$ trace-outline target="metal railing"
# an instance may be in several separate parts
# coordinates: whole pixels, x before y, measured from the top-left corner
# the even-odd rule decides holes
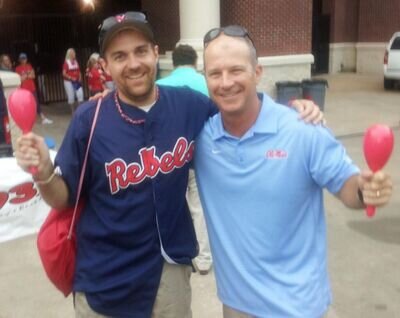
[[[40,103],[44,103],[45,104],[55,102],[66,101],[67,97],[65,92],[63,80],[61,73],[49,73],[47,74],[42,74],[37,77],[38,95]],[[83,84],[83,88],[85,100],[89,97],[89,92],[86,80],[84,76]]]

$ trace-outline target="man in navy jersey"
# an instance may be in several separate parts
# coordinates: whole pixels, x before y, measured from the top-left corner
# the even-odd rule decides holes
[[[99,38],[100,50],[104,60],[104,69],[113,77],[117,90],[103,99],[90,148],[82,194],[87,201],[77,227],[78,250],[74,285],[76,317],[165,317],[182,318],[191,317],[191,291],[190,287],[191,261],[199,252],[191,218],[185,198],[189,166],[193,156],[194,141],[208,118],[216,113],[216,107],[207,97],[188,88],[156,87],[155,82],[158,50],[150,27],[142,13],[130,12],[105,19],[102,24]],[[32,166],[36,166],[39,172],[33,176],[44,200],[51,206],[61,209],[74,203],[77,193],[78,181],[97,102],[90,101],[81,105],[74,114],[53,165],[43,138],[32,133],[22,136],[17,142],[16,155],[19,165],[26,171]],[[311,118],[317,118],[321,115],[311,106]]]

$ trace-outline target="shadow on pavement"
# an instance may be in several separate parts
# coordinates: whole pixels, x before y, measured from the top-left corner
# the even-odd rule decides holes
[[[358,232],[375,240],[391,244],[395,244],[400,245],[400,217],[385,217],[387,218],[382,218],[370,220],[362,220],[352,221],[348,222],[348,226],[352,229]]]

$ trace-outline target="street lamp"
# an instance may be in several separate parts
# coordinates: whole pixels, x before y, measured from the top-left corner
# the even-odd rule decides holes
[[[96,9],[95,8],[94,0],[82,0],[84,5],[87,6],[91,7],[92,10]]]

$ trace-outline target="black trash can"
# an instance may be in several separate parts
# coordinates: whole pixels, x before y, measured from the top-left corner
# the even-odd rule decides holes
[[[326,89],[328,87],[328,83],[327,80],[321,79],[308,79],[302,81],[302,85],[303,97],[305,99],[312,100],[323,112],[324,108]]]
[[[301,99],[302,97],[302,84],[299,82],[290,81],[286,81],[284,82],[276,82],[277,94],[277,102],[284,105],[288,105],[291,100],[297,99]]]

